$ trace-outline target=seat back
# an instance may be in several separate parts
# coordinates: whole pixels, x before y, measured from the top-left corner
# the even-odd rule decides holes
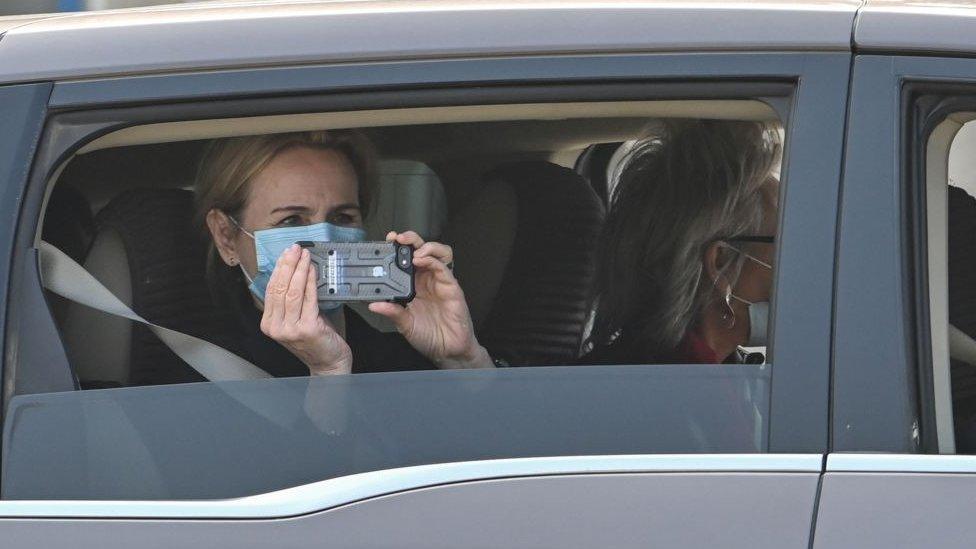
[[[96,217],[98,232],[83,266],[111,291],[147,320],[179,331],[213,340],[231,322],[212,302],[205,280],[205,243],[191,224],[193,192],[180,189],[132,189],[124,192],[113,199]],[[68,313],[63,331],[69,357],[81,382],[90,385],[106,384],[137,385],[204,379],[181,360],[146,327],[74,303]]]
[[[589,313],[588,298],[595,274],[595,252],[604,216],[603,204],[584,179],[571,170],[544,161],[525,161],[502,166],[487,174],[479,194],[450,222],[447,240],[455,246],[456,273],[469,301],[478,337],[493,356],[505,359],[514,365],[567,364],[576,359]]]

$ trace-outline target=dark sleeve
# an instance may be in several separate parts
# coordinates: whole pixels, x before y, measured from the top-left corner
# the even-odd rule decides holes
[[[435,369],[434,365],[425,357],[417,351],[398,333],[387,333],[381,332],[372,327],[354,311],[347,309],[346,318],[347,339],[353,354],[353,373],[365,373],[424,370]]]

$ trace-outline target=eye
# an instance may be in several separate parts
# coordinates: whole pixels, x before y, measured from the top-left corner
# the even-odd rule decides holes
[[[335,212],[331,217],[330,222],[337,225],[347,226],[350,225],[356,225],[359,221],[359,214],[351,211],[344,211],[342,212]]]
[[[299,226],[303,224],[300,216],[296,215],[291,215],[279,221],[275,226]]]

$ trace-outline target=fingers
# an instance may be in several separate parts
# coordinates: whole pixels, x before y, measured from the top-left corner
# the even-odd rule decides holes
[[[317,283],[318,273],[315,265],[310,263],[308,266],[308,273],[304,293],[304,299],[301,313],[300,322],[305,323],[314,321],[319,316],[319,312],[317,292]]]
[[[415,256],[413,262],[414,266],[421,270],[430,271],[434,276],[434,280],[439,282],[456,284],[456,280],[451,271],[445,263],[432,256],[422,257]]]
[[[403,245],[409,245],[416,249],[417,249],[424,245],[424,240],[419,234],[413,231],[407,231],[402,233],[398,233],[394,231],[390,231],[386,237],[386,242],[396,242]]]
[[[308,249],[301,249],[299,253],[299,259],[296,267],[294,268],[284,300],[284,311],[282,317],[283,322],[287,324],[297,324],[301,318],[306,295],[307,283],[309,278],[310,256]]]
[[[448,264],[453,263],[453,249],[449,246],[445,244],[437,242],[425,242],[419,234],[413,231],[407,231],[403,233],[398,233],[394,231],[390,231],[386,236],[386,242],[396,242],[403,245],[410,245],[416,250],[413,257],[425,257],[430,256],[435,258],[443,263]]]
[[[285,312],[285,298],[296,266],[300,258],[297,245],[292,245],[278,259],[269,281],[265,294],[264,307],[264,313],[262,317],[262,330],[281,323]]]
[[[404,307],[398,304],[389,302],[373,302],[368,305],[369,310],[375,313],[390,319],[401,334],[407,334],[412,327],[412,320],[410,312]]]
[[[445,244],[437,242],[427,242],[415,251],[414,258],[423,257],[433,257],[443,263],[448,264],[453,262],[453,251],[451,247]]]

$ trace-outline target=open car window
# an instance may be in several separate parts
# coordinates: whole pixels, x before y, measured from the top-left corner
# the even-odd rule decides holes
[[[444,109],[427,112],[317,113],[266,118],[260,126],[200,120],[129,127],[86,144],[51,182],[40,238],[72,258],[130,309],[151,323],[197,337],[247,359],[269,373],[266,379],[213,380],[190,364],[149,326],[48,293],[48,302],[79,390],[15,395],[5,414],[4,499],[207,499],[249,496],[354,474],[428,464],[509,458],[674,453],[752,453],[768,451],[772,365],[769,324],[774,298],[777,215],[716,238],[719,270],[691,275],[709,279],[707,288],[685,284],[689,312],[668,353],[616,354],[620,340],[639,351],[647,334],[639,322],[593,343],[591,325],[601,301],[593,298],[601,269],[600,249],[608,246],[606,226],[620,188],[640,188],[640,176],[662,185],[653,161],[645,174],[627,175],[627,161],[616,160],[602,187],[571,169],[586,148],[607,143],[650,143],[638,152],[653,156],[667,137],[656,133],[668,119],[693,124],[704,139],[734,123],[764,128],[754,136],[784,144],[783,123],[765,103],[750,101],[597,103],[560,111],[558,105]],[[318,376],[274,362],[288,353],[268,341],[255,349],[260,316],[241,277],[223,282],[249,309],[245,312],[220,306],[207,279],[208,234],[194,214],[197,168],[215,139],[289,132],[356,129],[376,148],[376,194],[362,226],[368,239],[382,240],[388,231],[411,231],[453,247],[452,275],[463,290],[475,335],[494,361],[489,367],[461,371],[418,366],[418,349],[398,335],[394,324],[360,304],[347,306],[346,329],[370,336],[350,341],[352,352],[370,356],[369,366],[348,375]],[[780,156],[752,184],[751,212],[778,207]],[[746,334],[719,357],[703,327],[706,306],[729,332]],[[744,271],[757,273],[766,286],[748,288],[737,281]],[[704,196],[691,192],[682,211],[695,212]],[[701,260],[702,247],[681,252],[686,265]],[[663,242],[681,239],[652,226]],[[680,154],[694,161],[696,149],[681,149]]]

